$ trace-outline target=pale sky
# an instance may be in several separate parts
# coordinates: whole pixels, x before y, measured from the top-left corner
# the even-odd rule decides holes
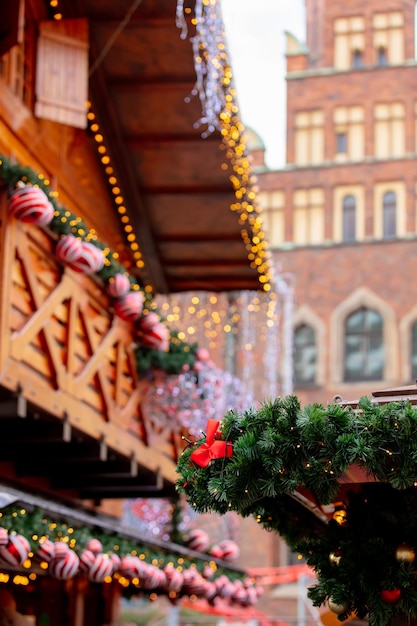
[[[285,162],[285,127],[286,95],[285,72],[285,31],[289,31],[299,39],[305,42],[305,0],[221,0],[221,8],[226,30],[226,36],[242,122],[258,133],[266,146],[266,164],[272,168],[281,168]]]

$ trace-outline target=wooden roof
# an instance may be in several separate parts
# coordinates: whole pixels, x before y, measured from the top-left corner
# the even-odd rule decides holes
[[[197,79],[191,38],[195,32],[189,18],[185,34],[176,23],[176,0],[86,0],[66,0],[62,2],[64,18],[87,18],[89,27],[90,57],[90,90],[93,109],[104,135],[130,219],[145,262],[145,268],[137,273],[159,293],[198,290],[223,291],[262,288],[253,253],[253,226],[244,214],[229,209],[236,200],[232,173],[239,188],[242,172],[235,169],[234,149],[241,141],[240,132],[226,145],[219,128],[202,137],[208,126],[197,126],[203,112],[199,94],[191,95]],[[193,16],[196,0],[186,0],[184,4],[188,17]],[[250,186],[246,176],[246,160],[243,165],[244,200]]]
[[[375,403],[382,404],[386,404],[393,402],[406,400],[410,401],[413,405],[417,405],[417,383],[414,384],[378,390],[371,393],[371,397]],[[339,402],[344,406],[350,406],[355,409],[358,405],[360,399],[350,400],[343,400],[340,396],[336,396],[335,400]]]

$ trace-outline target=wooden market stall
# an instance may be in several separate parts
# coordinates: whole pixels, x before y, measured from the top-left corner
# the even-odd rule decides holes
[[[255,193],[225,47],[219,10],[203,3],[168,0],[120,0],[7,0],[3,3],[0,35],[0,420],[2,431],[0,492],[15,489],[27,495],[16,499],[23,504],[34,499],[96,516],[96,528],[103,528],[103,516],[118,520],[123,499],[143,497],[175,498],[176,462],[183,445],[180,431],[140,412],[145,386],[137,367],[138,318],[153,310],[152,294],[194,290],[226,291],[240,289],[266,290],[270,288],[266,246],[255,201]],[[79,603],[90,582],[59,582],[67,609],[58,624],[111,624],[112,616],[87,614]],[[42,191],[28,210],[20,198],[11,206],[19,185]],[[213,57],[217,68],[214,100],[207,99]],[[116,293],[117,275],[128,279],[128,293]],[[1,567],[21,570],[26,559],[13,558]],[[57,625],[59,609],[49,622],[36,614],[36,624]],[[140,305],[118,304],[125,296],[140,297]],[[81,241],[83,251],[71,256]],[[11,524],[8,537],[19,532]],[[48,588],[45,593],[48,598],[56,592]],[[215,28],[216,44],[209,38]],[[63,252],[60,243],[72,244]],[[203,59],[204,76],[198,73]]]

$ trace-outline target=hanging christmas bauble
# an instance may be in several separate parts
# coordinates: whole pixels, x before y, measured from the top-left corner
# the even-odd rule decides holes
[[[140,572],[142,571],[141,564],[139,557],[127,555],[122,558],[119,566],[119,570],[120,574],[128,578],[132,578],[139,577]]]
[[[338,566],[339,565],[342,558],[342,552],[339,548],[329,553],[329,560],[330,564]]]
[[[222,559],[229,562],[233,561],[239,557],[240,551],[239,546],[233,540],[225,539],[220,541],[218,545],[222,553]]]
[[[97,555],[103,552],[103,548],[102,544],[99,540],[95,538],[91,538],[87,543],[85,547],[86,547],[86,549],[91,551],[93,554]]]
[[[65,558],[67,554],[70,549],[67,543],[63,541],[55,541],[54,543],[55,553],[55,557],[57,560]]]
[[[214,544],[216,545],[211,546],[209,550],[209,554],[210,554],[215,558],[222,559],[223,557],[223,550],[219,544]]]
[[[82,244],[81,240],[70,234],[68,234],[59,240],[56,246],[56,250],[55,251],[58,258],[65,263],[69,263],[74,262],[78,259],[82,251]]]
[[[151,311],[142,317],[141,318],[138,322],[138,328],[144,332],[148,331],[155,326],[160,323],[160,317],[155,312]]]
[[[44,561],[48,563],[55,557],[55,544],[50,540],[46,539],[39,542],[39,547],[34,553],[34,559],[38,561]]]
[[[347,603],[341,602],[336,602],[333,598],[329,598],[328,602],[328,606],[331,611],[336,614],[339,615],[343,613],[347,610]]]
[[[399,589],[385,589],[380,592],[381,599],[385,602],[390,604],[394,604],[398,602],[401,596],[401,590]]]
[[[7,545],[7,544],[9,540],[8,534],[8,530],[2,527],[0,527],[0,545]]]
[[[110,278],[106,290],[109,295],[114,298],[120,298],[124,296],[129,292],[130,288],[130,281],[127,275],[119,273],[117,273],[114,277]]]
[[[105,554],[98,554],[95,558],[94,562],[88,571],[88,577],[91,581],[96,582],[102,582],[113,573],[113,563],[109,557]]]
[[[187,545],[190,549],[195,551],[204,553],[207,549],[210,543],[209,535],[202,529],[191,529],[188,535],[187,541]]]
[[[172,565],[167,565],[164,569],[164,574],[165,572],[166,579],[164,587],[167,591],[179,592],[183,585],[184,579],[183,574],[179,571]]]
[[[94,563],[96,558],[96,555],[90,550],[84,549],[81,553],[79,557],[80,562],[79,567],[82,572],[88,572]]]
[[[73,260],[64,261],[73,271],[84,274],[91,274],[99,271],[104,266],[104,255],[101,249],[91,243],[85,241],[81,241],[80,251],[77,257]]]
[[[69,548],[64,558],[54,558],[49,564],[48,570],[51,575],[56,578],[60,580],[67,580],[74,577],[77,573],[79,569],[79,558],[73,550]]]
[[[169,347],[169,329],[161,322],[159,322],[154,325],[148,329],[144,330],[140,329],[138,335],[138,339],[140,343],[152,349],[160,351],[167,351]]]
[[[6,545],[0,545],[0,561],[4,562],[10,565],[15,566],[21,565],[28,557],[30,550],[30,545],[27,539],[23,536],[19,534],[10,534]]]
[[[114,307],[116,315],[125,321],[132,322],[138,319],[142,313],[144,298],[142,291],[132,291],[116,301]]]
[[[402,544],[397,547],[395,554],[397,561],[410,563],[414,562],[416,555],[415,550],[407,544]]]
[[[14,190],[9,198],[8,207],[9,213],[21,221],[38,225],[46,225],[50,223],[54,215],[54,208],[47,196],[41,188],[30,185],[25,185]]]

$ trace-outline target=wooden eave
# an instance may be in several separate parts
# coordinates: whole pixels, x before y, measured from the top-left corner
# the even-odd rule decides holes
[[[248,250],[243,240],[238,214],[229,208],[236,201],[231,180],[232,166],[227,158],[222,136],[218,129],[203,138],[204,127],[194,127],[203,113],[198,95],[186,102],[197,82],[190,31],[184,40],[176,23],[176,0],[142,0],[127,23],[104,54],[104,50],[131,7],[131,0],[78,0],[62,2],[65,18],[88,18],[91,74],[89,79],[92,106],[104,138],[145,264],[144,270],[133,269],[144,283],[151,284],[157,293],[198,290],[223,291],[246,289],[257,290],[261,288],[258,271],[248,258]],[[186,2],[185,6],[195,8],[195,2]]]

